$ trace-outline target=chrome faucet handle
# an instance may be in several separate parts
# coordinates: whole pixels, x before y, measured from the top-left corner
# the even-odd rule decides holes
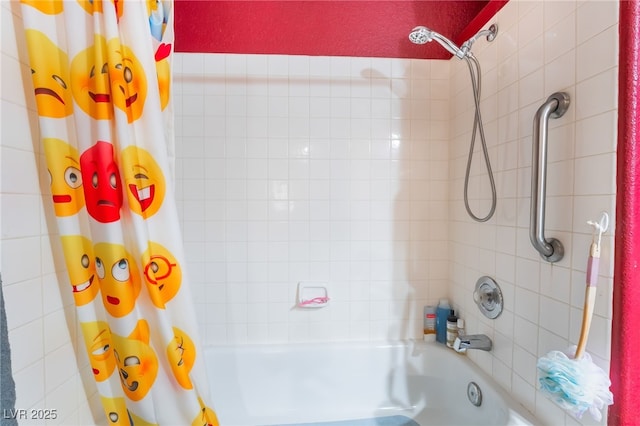
[[[502,311],[503,307],[503,300],[502,293],[497,283],[490,276],[483,276],[477,280],[473,297],[475,302],[480,310],[487,318],[494,319],[498,317]]]
[[[474,292],[473,297],[476,304],[486,304],[491,305],[495,304],[495,300],[497,299],[497,290],[495,289],[488,288],[488,286],[482,286]]]

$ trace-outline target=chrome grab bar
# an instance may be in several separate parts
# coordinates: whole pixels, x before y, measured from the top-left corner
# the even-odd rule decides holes
[[[544,235],[545,217],[547,155],[548,133],[548,118],[559,118],[566,112],[570,103],[569,94],[562,92],[555,92],[546,101],[537,111],[534,117],[533,133],[531,189],[530,224],[530,240],[534,247],[540,254],[543,259],[553,263],[561,260],[564,254],[563,244],[555,238],[546,239]]]

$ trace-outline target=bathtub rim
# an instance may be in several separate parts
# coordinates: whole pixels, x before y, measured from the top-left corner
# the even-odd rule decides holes
[[[405,348],[411,353],[418,351],[434,350],[441,353],[438,355],[457,357],[455,362],[460,362],[468,366],[481,381],[492,384],[492,389],[508,406],[510,413],[510,419],[515,420],[514,425],[525,424],[537,425],[541,423],[530,410],[519,401],[513,397],[511,393],[501,386],[499,382],[488,374],[477,364],[465,355],[456,353],[451,349],[436,342],[427,342],[416,339],[404,339],[400,340],[376,340],[366,341],[362,340],[354,341],[341,340],[331,341],[285,342],[225,343],[208,345],[203,347],[205,366],[208,371],[207,354],[215,350],[232,351],[268,350],[269,354],[280,353],[293,348],[309,350],[315,348],[326,350],[327,346],[337,347],[382,349],[389,348]]]

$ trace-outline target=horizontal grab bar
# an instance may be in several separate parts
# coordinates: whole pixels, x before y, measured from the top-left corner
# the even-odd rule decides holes
[[[546,184],[547,158],[548,132],[548,118],[560,118],[566,111],[570,103],[569,94],[562,92],[555,92],[546,101],[537,111],[534,117],[532,153],[531,197],[530,220],[530,240],[536,250],[540,253],[541,257],[549,262],[558,262],[563,258],[564,250],[562,243],[554,238],[546,239],[544,235],[545,219]]]

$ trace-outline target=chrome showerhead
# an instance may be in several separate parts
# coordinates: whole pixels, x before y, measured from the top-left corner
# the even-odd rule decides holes
[[[415,44],[425,44],[430,41],[435,40],[451,53],[461,59],[465,56],[464,52],[450,40],[442,35],[423,26],[418,26],[413,29],[409,35],[409,40]]]
[[[412,43],[422,45],[434,40],[440,44],[452,54],[461,59],[465,58],[466,56],[471,55],[470,51],[473,44],[479,37],[486,36],[487,41],[492,41],[495,39],[497,32],[497,27],[494,23],[488,30],[482,30],[469,39],[460,48],[450,40],[442,35],[423,26],[418,26],[413,29],[409,35],[409,39]]]
[[[432,39],[432,31],[426,27],[422,26],[416,26],[409,35],[409,39],[412,43],[421,45],[431,41]]]

